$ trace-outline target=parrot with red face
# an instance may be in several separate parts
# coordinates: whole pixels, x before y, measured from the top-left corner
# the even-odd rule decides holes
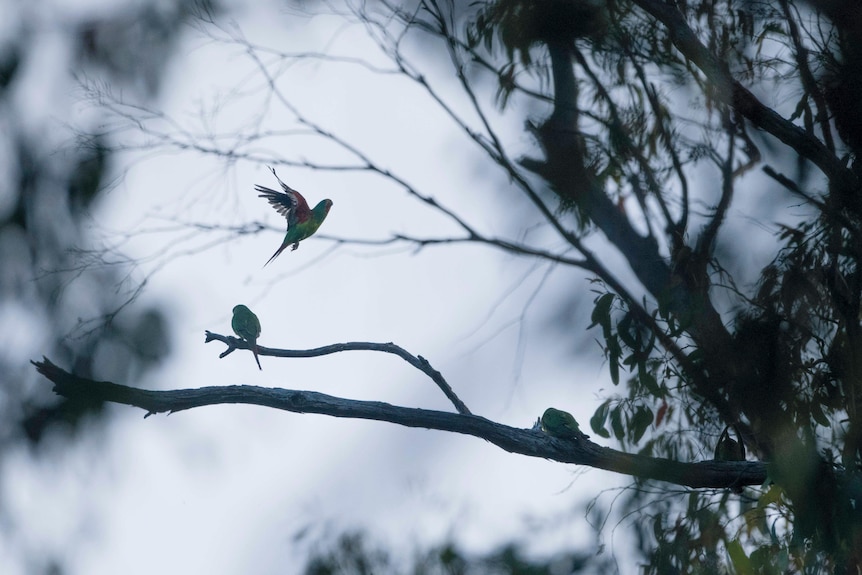
[[[303,196],[280,180],[274,169],[270,168],[284,192],[279,192],[263,186],[256,185],[255,190],[260,192],[259,197],[265,198],[279,214],[285,217],[287,221],[287,227],[286,234],[280,247],[266,263],[264,267],[279,255],[288,245],[292,245],[291,251],[296,250],[301,242],[314,234],[322,224],[333,204],[331,199],[323,199],[312,210]]]
[[[261,326],[258,318],[246,305],[236,305],[233,309],[233,315],[231,323],[232,328],[236,335],[248,342],[255,359],[260,370],[263,370],[259,361],[256,342],[261,332]]]

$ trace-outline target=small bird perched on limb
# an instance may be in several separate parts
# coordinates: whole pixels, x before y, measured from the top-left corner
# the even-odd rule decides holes
[[[573,416],[569,413],[565,411],[552,408],[547,408],[541,418],[541,427],[544,432],[554,437],[562,439],[586,439],[589,437],[579,430],[579,425]]]
[[[296,250],[300,242],[308,238],[316,232],[326,217],[333,204],[331,199],[323,199],[312,210],[305,199],[298,191],[291,188],[281,181],[274,168],[270,168],[284,192],[279,192],[263,186],[256,185],[255,190],[260,192],[259,197],[267,199],[274,209],[287,220],[287,228],[285,237],[280,247],[266,263],[264,267],[279,255],[288,245],[292,245],[291,251]]]
[[[261,331],[260,323],[258,318],[249,308],[244,305],[236,305],[233,309],[233,315],[231,323],[232,328],[236,335],[248,342],[257,364],[260,370],[262,370],[259,360],[256,343],[257,339],[260,335]]]
[[[735,424],[732,426],[726,426],[720,436],[715,448],[714,459],[720,461],[745,461],[745,448],[738,429]],[[737,440],[730,438],[729,429],[732,427],[736,434]]]

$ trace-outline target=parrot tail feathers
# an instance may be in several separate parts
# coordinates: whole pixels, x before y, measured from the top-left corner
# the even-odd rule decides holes
[[[285,243],[283,243],[279,248],[264,265],[263,267],[265,267],[279,255],[289,244]]]
[[[256,362],[260,370],[262,371],[262,369],[261,365],[259,361],[258,353],[258,349],[256,345],[252,344],[252,351]]]

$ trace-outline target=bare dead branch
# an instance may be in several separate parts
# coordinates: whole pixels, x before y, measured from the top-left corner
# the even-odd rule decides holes
[[[96,381],[79,377],[60,368],[44,357],[40,362],[32,362],[37,371],[53,383],[54,392],[72,401],[109,402],[133,406],[145,410],[147,416],[159,413],[172,413],[209,405],[230,404],[251,404],[297,413],[311,413],[343,418],[383,421],[408,427],[423,428],[464,434],[483,439],[508,452],[597,468],[619,473],[696,488],[736,488],[746,485],[761,485],[766,479],[766,465],[761,462],[741,462],[707,461],[688,463],[622,452],[598,445],[586,439],[566,440],[551,437],[538,430],[509,427],[476,415],[403,407],[382,402],[351,400],[315,392],[243,385],[219,386],[161,391],[139,389],[105,381]]]
[[[426,23],[419,27],[424,31],[437,37],[445,42],[453,67],[462,89],[467,97],[471,108],[478,118],[482,126],[481,131],[473,128],[464,119],[427,80],[424,75],[409,64],[398,50],[397,45],[393,47],[381,46],[390,56],[404,75],[418,84],[429,95],[463,132],[487,154],[525,194],[536,207],[542,215],[561,236],[575,248],[580,249],[581,242],[577,235],[566,228],[552,210],[546,204],[515,162],[509,157],[503,144],[496,133],[470,82],[465,73],[465,64],[461,51],[465,45],[460,41],[447,22],[447,16],[436,2],[422,4],[424,8],[434,17],[435,25]],[[414,25],[419,21],[404,19],[405,27]],[[475,51],[467,49],[471,60]]]
[[[413,355],[394,343],[352,342],[334,344],[306,350],[290,350],[266,347],[257,345],[257,351],[259,355],[289,358],[302,358],[315,357],[348,351],[375,351],[397,355],[416,368],[429,376],[453,404],[458,412],[462,414],[470,414],[471,412],[455,393],[440,372],[434,369],[424,357]],[[228,349],[220,354],[218,358],[223,358],[237,349],[251,349],[249,344],[244,340],[211,332],[207,330],[205,342],[220,341],[228,345]]]
[[[258,67],[272,93],[285,108],[293,114],[299,123],[309,128],[318,135],[339,146],[359,160],[363,165],[360,169],[376,172],[398,184],[411,195],[441,212],[457,224],[469,234],[475,234],[473,228],[465,221],[451,210],[439,203],[434,197],[421,194],[405,180],[389,170],[378,165],[367,155],[358,148],[304,115],[294,105],[283,93],[276,84],[276,79],[253,49],[248,47],[248,56]],[[272,163],[280,165],[281,161]]]

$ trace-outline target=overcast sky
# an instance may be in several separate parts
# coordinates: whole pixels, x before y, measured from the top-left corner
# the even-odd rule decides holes
[[[141,385],[157,389],[243,384],[314,390],[338,396],[444,410],[453,409],[431,381],[395,356],[356,351],[310,359],[261,358],[262,372],[244,350],[219,360],[222,343],[204,344],[204,329],[229,335],[231,307],[244,302],[261,317],[261,345],[299,350],[344,341],[393,342],[428,359],[475,413],[511,426],[529,427],[548,405],[571,411],[585,428],[599,403],[598,389],[609,386],[594,333],[584,331],[593,294],[582,274],[553,269],[482,246],[434,246],[419,250],[334,245],[325,239],[312,239],[261,268],[283,239],[283,219],[253,191],[254,185],[277,186],[264,165],[241,161],[227,171],[222,160],[190,151],[127,153],[117,167],[118,185],[106,195],[92,223],[94,237],[109,241],[131,231],[137,235],[122,248],[130,257],[145,258],[133,279],[149,281],[138,305],[156,302],[171,310],[173,350],[168,362]],[[141,410],[118,406],[109,437],[94,436],[35,465],[23,455],[11,464],[6,498],[25,528],[0,549],[0,572],[27,573],[17,559],[25,548],[66,556],[71,574],[178,572],[218,574],[294,572],[304,560],[306,548],[291,538],[310,527],[309,538],[359,527],[398,550],[430,545],[450,536],[473,550],[486,550],[512,539],[526,540],[536,552],[591,548],[593,541],[579,504],[627,478],[510,454],[476,438],[381,423],[292,414],[250,406],[218,406],[144,419]],[[487,233],[507,237],[519,233],[515,223],[541,221],[524,200],[415,84],[346,64],[307,62],[286,69],[277,84],[300,110]],[[262,113],[268,130],[296,128],[278,102],[264,103],[265,85],[241,47],[216,41],[190,27],[156,106],[191,129],[201,128],[201,109],[216,132],[237,132]],[[428,238],[457,234],[457,227],[385,179],[361,172],[324,172],[281,167],[278,174],[312,203],[330,197],[335,203],[320,233],[327,236],[381,239],[400,232]],[[302,19],[272,3],[237,8],[228,29],[281,52],[321,51],[383,62],[361,28],[335,18]],[[283,136],[256,145],[259,156],[339,163],[346,156],[316,140]],[[234,226],[263,221],[272,229],[198,250],[224,233],[152,232],[177,222]],[[466,110],[445,63],[422,59],[416,46],[417,62],[458,110]],[[523,110],[514,109],[498,126],[513,150],[527,150]],[[625,545],[613,546],[614,530],[605,530],[606,549],[626,564]],[[561,310],[583,316],[564,330],[554,321]],[[530,237],[553,247],[556,240],[540,231]],[[571,293],[581,293],[579,306],[572,307]]]

